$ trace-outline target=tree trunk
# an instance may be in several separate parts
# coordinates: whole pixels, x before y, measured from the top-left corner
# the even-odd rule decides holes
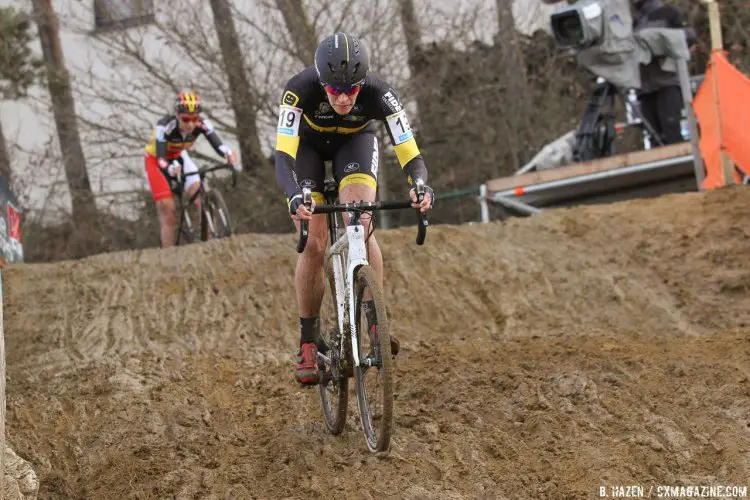
[[[288,31],[291,35],[295,48],[295,55],[306,67],[312,65],[314,62],[315,51],[320,41],[317,36],[315,28],[309,21],[305,10],[301,0],[276,0],[277,7],[282,13]]]
[[[59,25],[57,17],[50,0],[32,0],[33,10],[39,30],[39,35],[47,71],[48,88],[50,93],[55,121],[66,177],[70,192],[74,225],[80,228],[96,220],[97,212],[95,200],[88,176],[77,125],[74,99],[72,93],[69,74],[66,67],[59,36]]]
[[[236,29],[232,18],[230,0],[210,0],[215,25],[230,89],[230,96],[237,126],[237,132],[242,163],[245,170],[256,175],[264,163],[264,159],[258,134],[256,122],[257,104],[253,99],[249,82],[245,74],[242,52],[240,48]]]
[[[507,129],[504,134],[506,143],[505,148],[511,156],[513,169],[516,170],[522,166],[522,156],[517,146],[524,143],[523,131],[533,129],[532,125],[529,121],[529,115],[525,110],[532,109],[533,105],[530,101],[529,89],[527,85],[527,72],[519,37],[512,11],[513,0],[496,0],[498,20],[498,31],[494,37],[496,60],[496,70],[503,80],[507,90],[503,97],[506,101],[505,108],[510,115],[517,118],[504,121],[501,126]]]
[[[399,6],[403,30],[407,45],[409,64],[412,75],[416,75],[418,69],[417,67],[418,53],[421,42],[421,31],[418,20],[415,13],[413,0],[399,0]]]
[[[2,123],[0,121],[0,174],[7,179],[9,186],[11,185],[11,179],[12,173],[9,153],[4,135],[4,132],[2,127]]]
[[[526,73],[520,46],[519,45],[518,31],[516,30],[515,21],[512,12],[512,8],[513,0],[496,0],[498,20],[498,31],[495,37],[495,44],[500,46],[502,56],[508,64],[518,72],[515,80],[519,82],[524,82]]]

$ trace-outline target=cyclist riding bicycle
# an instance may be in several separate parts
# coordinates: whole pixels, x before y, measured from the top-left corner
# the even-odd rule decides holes
[[[176,219],[176,206],[170,186],[170,180],[182,173],[187,174],[198,172],[198,168],[186,152],[200,135],[204,135],[217,153],[238,171],[237,155],[219,137],[210,121],[201,117],[202,106],[200,96],[193,92],[183,91],[177,97],[175,103],[175,113],[163,116],[155,125],[151,139],[145,148],[145,168],[156,207],[160,224],[161,248],[171,247],[174,243],[174,234]],[[191,197],[200,188],[200,179],[198,175],[186,175],[184,182],[185,193]],[[196,207],[199,202],[196,198]]]
[[[312,216],[312,211],[303,204],[302,187],[311,188],[314,204],[324,202],[325,161],[332,160],[333,173],[339,187],[339,200],[343,203],[358,201],[376,201],[376,195],[379,154],[374,120],[384,123],[401,166],[411,187],[410,194],[414,207],[425,213],[432,207],[433,191],[425,185],[425,197],[419,204],[413,187],[417,178],[427,182],[427,171],[398,95],[391,85],[369,72],[369,58],[365,45],[354,36],[340,32],[324,39],[317,47],[314,64],[291,78],[285,86],[281,100],[275,160],[277,182],[287,196],[288,210],[299,231],[300,220],[309,220],[309,234],[305,250],[298,258],[295,274],[295,282],[300,324],[300,345],[295,372],[296,380],[305,386],[317,383],[317,345],[320,309],[324,291],[324,254],[327,238],[325,216]],[[369,261],[375,270],[379,282],[383,284],[383,259],[377,242],[373,234],[368,240]],[[370,324],[376,323],[371,301],[364,306]],[[370,216],[362,216],[365,234],[370,232]],[[398,341],[392,336],[392,354],[399,353]]]

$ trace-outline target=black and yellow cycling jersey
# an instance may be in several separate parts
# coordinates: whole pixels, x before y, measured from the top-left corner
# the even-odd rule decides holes
[[[163,158],[170,161],[178,158],[183,150],[191,148],[195,141],[200,135],[204,135],[217,153],[223,157],[227,148],[217,134],[214,127],[208,119],[201,119],[193,131],[184,135],[180,130],[177,115],[166,115],[157,121],[153,131],[151,139],[145,147],[145,152],[158,158]]]
[[[413,178],[420,178],[427,182],[427,172],[404,109],[395,90],[387,83],[371,73],[367,76],[351,111],[345,115],[339,115],[330,105],[326,92],[321,84],[315,67],[311,66],[291,78],[285,86],[281,99],[278,124],[275,161],[277,182],[289,198],[301,191],[295,166],[301,142],[308,148],[314,149],[328,159],[333,157],[329,153],[349,143],[354,135],[372,134],[376,120],[384,123],[399,162],[410,183]],[[363,145],[362,149],[372,157],[372,147]],[[364,158],[360,163],[366,164],[368,159]]]

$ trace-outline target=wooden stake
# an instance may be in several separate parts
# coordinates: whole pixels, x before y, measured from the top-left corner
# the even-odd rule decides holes
[[[735,184],[735,179],[734,175],[735,169],[734,165],[731,159],[724,150],[723,141],[721,130],[721,119],[717,78],[718,76],[714,67],[713,80],[713,89],[714,101],[716,108],[716,114],[719,118],[719,128],[718,132],[720,149],[720,155],[722,167],[722,171],[725,185],[731,185]],[[719,5],[716,0],[702,0],[707,7],[709,19],[712,53],[723,50],[723,42],[721,28]]]

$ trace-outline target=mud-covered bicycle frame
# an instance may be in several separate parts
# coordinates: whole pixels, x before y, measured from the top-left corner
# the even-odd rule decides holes
[[[331,239],[326,258],[336,255],[340,256],[348,249],[345,275],[342,266],[342,258],[333,259],[333,267],[339,332],[346,332],[349,327],[354,365],[360,366],[355,313],[354,278],[357,268],[368,265],[366,239],[360,217],[363,212],[404,209],[411,208],[413,201],[406,201],[386,201],[362,202],[316,205],[313,210],[313,214],[331,214],[348,212],[350,216],[345,232],[336,240]],[[419,218],[416,242],[419,246],[424,244],[429,223],[426,215],[417,211]],[[296,251],[301,254],[305,248],[309,232],[309,221],[303,220],[300,225],[300,235]],[[420,202],[424,197],[424,182],[418,179],[415,183],[415,191]],[[311,208],[312,202],[311,189],[303,188],[303,204]],[[342,341],[340,354],[343,356],[344,343]],[[365,360],[366,366],[370,366],[371,360]],[[349,324],[344,323],[348,316]]]

